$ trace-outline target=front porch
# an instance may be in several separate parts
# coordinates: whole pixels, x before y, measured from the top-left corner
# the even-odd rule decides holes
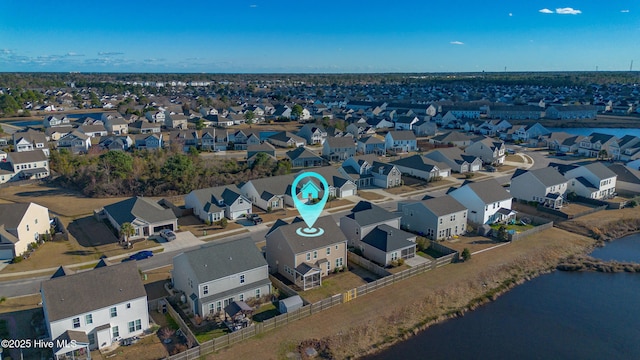
[[[546,194],[542,204],[542,206],[549,208],[555,209],[559,209],[562,208],[563,204],[563,199],[562,195],[555,193],[548,193],[550,194]]]

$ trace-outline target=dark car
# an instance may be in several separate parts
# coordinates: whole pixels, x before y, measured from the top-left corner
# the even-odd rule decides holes
[[[144,251],[140,251],[132,255],[127,259],[131,260],[143,260],[153,256],[153,252],[148,250],[142,250]]]
[[[248,214],[247,217],[248,221],[249,220],[255,225],[261,224],[263,221],[263,220],[259,215],[255,214]]]
[[[495,172],[498,170],[493,166],[488,165],[488,166],[485,167],[486,171],[491,172]]]

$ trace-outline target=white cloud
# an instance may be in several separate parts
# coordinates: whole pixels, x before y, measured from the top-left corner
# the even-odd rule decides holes
[[[255,4],[252,4],[248,7],[252,8],[256,8],[259,6]]]
[[[540,13],[551,14],[555,13],[551,10],[546,8],[542,8],[544,9],[539,10]]]
[[[509,13],[508,16],[511,17],[514,15],[511,13]]]
[[[457,45],[464,45],[464,43],[460,41],[451,41],[450,44]]]
[[[84,54],[80,54],[75,52],[69,52],[65,55],[68,57],[84,56]]]
[[[557,14],[564,14],[575,15],[583,13],[581,11],[581,10],[574,9],[569,7],[565,8],[557,8],[556,11]]]
[[[98,52],[97,54],[100,56],[111,56],[122,55],[125,53],[119,52]]]
[[[631,11],[627,9],[623,10],[619,11],[622,13],[628,13]]]

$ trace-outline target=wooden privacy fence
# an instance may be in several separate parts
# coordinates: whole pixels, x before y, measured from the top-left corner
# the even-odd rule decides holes
[[[451,263],[457,260],[459,254],[453,250],[438,244],[444,248],[454,252],[438,259],[415,266],[401,272],[387,276],[367,284],[352,289],[344,293],[331,296],[312,304],[308,304],[296,310],[289,313],[282,314],[251,326],[205,342],[184,352],[168,357],[171,360],[194,360],[204,355],[212,353],[267,331],[273,330],[299,320],[355,299],[360,296],[370,293],[376,290],[422,273]],[[294,291],[275,278],[270,276],[274,286],[281,290],[280,285],[284,286],[285,291]],[[175,312],[171,306],[169,311]]]
[[[508,235],[508,240],[511,241],[517,241],[534,234],[553,227],[554,224],[552,220],[550,222],[543,224],[537,226],[528,230],[519,233],[509,234]]]

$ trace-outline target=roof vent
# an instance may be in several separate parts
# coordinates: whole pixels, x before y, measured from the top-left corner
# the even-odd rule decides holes
[[[230,255],[229,260],[232,260],[232,257]]]

